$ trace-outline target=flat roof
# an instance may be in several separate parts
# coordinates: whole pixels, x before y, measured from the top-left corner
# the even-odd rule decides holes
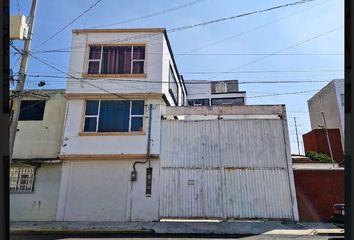
[[[146,32],[160,32],[162,33],[167,29],[163,28],[129,28],[125,29],[73,29],[72,32],[75,33],[121,33]]]

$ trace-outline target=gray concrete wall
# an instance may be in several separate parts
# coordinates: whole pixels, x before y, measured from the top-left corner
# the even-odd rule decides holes
[[[58,90],[56,91],[39,91],[35,93],[44,95],[46,94],[50,96],[46,101],[43,119],[42,121],[18,121],[18,127],[19,131],[17,132],[14,147],[14,153],[13,158],[27,159],[40,158],[55,158],[59,155],[62,135],[66,104],[66,100],[64,97],[64,90]],[[22,100],[43,100],[46,98],[26,94]]]
[[[57,206],[62,165],[61,163],[56,164],[50,163],[52,164],[42,164],[36,171],[34,187],[34,191],[27,193],[10,193],[10,221],[51,221],[55,220]]]

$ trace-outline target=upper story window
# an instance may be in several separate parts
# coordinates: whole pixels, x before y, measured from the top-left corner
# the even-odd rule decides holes
[[[89,58],[88,63],[88,74],[144,74],[145,50],[145,46],[137,46],[90,46]]]
[[[45,100],[25,100],[21,101],[21,106],[19,118],[19,121],[38,121],[43,120],[44,111],[45,107]]]
[[[136,132],[143,131],[144,102],[143,100],[87,100],[86,105],[85,117],[84,126],[84,132]]]
[[[211,105],[244,105],[244,98],[242,97],[235,97],[233,98],[215,98],[211,99]]]
[[[344,105],[345,99],[344,98],[344,94],[340,94],[341,104],[343,107]]]

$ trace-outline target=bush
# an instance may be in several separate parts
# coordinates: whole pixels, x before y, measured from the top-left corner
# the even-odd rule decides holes
[[[310,158],[312,160],[319,161],[323,163],[331,163],[332,161],[331,159],[327,154],[315,152],[313,151],[308,151],[307,153],[306,151],[306,156]]]

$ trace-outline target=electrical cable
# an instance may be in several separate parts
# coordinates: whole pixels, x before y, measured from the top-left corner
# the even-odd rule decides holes
[[[215,23],[238,18],[255,14],[269,11],[273,10],[301,4],[314,1],[316,0],[301,0],[294,2],[290,3],[276,6],[256,11],[253,11],[237,15],[224,18],[221,18],[196,24],[182,26],[182,27],[173,28],[165,31],[171,32],[171,33],[202,26],[204,26]],[[139,39],[161,34],[160,32],[158,33],[153,33],[142,35],[136,35],[131,37],[125,38],[120,38],[107,41],[102,43],[118,42],[123,41],[127,41]],[[85,47],[78,47],[74,47],[70,48],[70,47],[59,49],[55,49],[56,51],[61,50],[69,49],[71,50],[73,49],[86,48]],[[39,53],[42,51],[38,51],[36,52],[32,52],[35,53]],[[50,50],[45,50],[48,51]]]
[[[343,25],[341,26],[340,26],[312,37],[298,43],[294,44],[282,49],[275,52],[273,52],[277,54],[295,47],[299,46],[303,44],[321,37],[327,34],[331,33],[340,29],[344,27]],[[273,54],[271,54],[258,58],[246,63],[230,69],[224,72],[227,73],[239,69],[254,63],[265,59],[269,57],[273,56]],[[213,79],[225,73],[220,73],[221,74],[217,74],[209,78],[209,79]]]
[[[93,8],[99,3],[103,0],[97,0],[96,2],[83,12],[78,16],[71,21],[55,33],[52,36],[45,40],[35,47],[32,49],[34,50],[39,47],[43,45],[55,37],[63,31],[69,26],[72,24],[81,17],[88,12]]]
[[[187,3],[170,8],[159,11],[149,14],[138,17],[128,19],[113,23],[109,24],[100,25],[92,27],[88,27],[92,29],[104,27],[118,25],[122,24],[136,21],[152,17],[156,16],[170,12],[174,11],[191,6],[205,1],[207,0],[195,0],[193,1],[187,2]]]

